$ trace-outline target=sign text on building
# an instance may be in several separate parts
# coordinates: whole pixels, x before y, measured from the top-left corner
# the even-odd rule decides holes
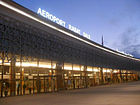
[[[69,24],[68,23],[68,27],[66,23],[66,22],[60,19],[46,11],[40,8],[39,8],[37,12],[38,14],[56,23],[66,28],[67,28],[72,31],[81,35],[81,30]],[[90,35],[84,32],[82,32],[82,35],[87,38],[90,39]]]

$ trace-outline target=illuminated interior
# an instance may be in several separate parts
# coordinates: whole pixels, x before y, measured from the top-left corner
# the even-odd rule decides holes
[[[22,85],[26,84],[27,86],[27,90],[26,88],[25,93],[23,89],[22,90],[22,94],[30,94],[42,92],[48,92],[57,91],[58,84],[57,83],[57,75],[61,75],[60,74],[56,74],[61,71],[61,73],[63,76],[62,80],[61,81],[63,80],[64,81],[59,84],[63,83],[65,88],[70,89],[79,88],[83,88],[101,84],[101,77],[104,84],[107,83],[118,83],[124,81],[130,81],[135,80],[137,79],[137,75],[132,73],[131,71],[123,70],[122,69],[121,73],[119,69],[104,68],[88,66],[81,65],[79,64],[65,63],[60,66],[62,70],[59,70],[61,69],[56,67],[57,63],[56,61],[42,60],[36,60],[38,59],[31,60],[27,60],[29,61],[23,60],[22,62],[18,62],[20,61],[17,57],[17,61],[14,63],[13,64],[15,64],[14,70],[15,68],[15,81],[17,85],[20,82],[18,81],[22,81]],[[2,75],[5,82],[6,81],[10,83],[11,75],[12,65],[12,61],[10,61],[4,60],[3,64],[2,65],[2,60],[0,60],[0,79],[2,79]],[[39,91],[38,89],[38,85],[36,85],[38,80],[38,77],[41,82],[41,87]],[[29,91],[30,85],[28,84],[31,84],[31,91]],[[18,95],[17,91],[15,91],[16,95]],[[4,70],[3,75],[2,73],[2,69]],[[46,85],[45,84],[49,84],[46,88]],[[9,95],[11,94],[9,89]],[[87,82],[87,83],[85,82],[86,80]],[[119,74],[122,73],[121,75]]]
[[[64,63],[64,70],[72,70],[72,64],[66,63]]]
[[[80,65],[73,64],[73,70],[81,71],[80,70]]]

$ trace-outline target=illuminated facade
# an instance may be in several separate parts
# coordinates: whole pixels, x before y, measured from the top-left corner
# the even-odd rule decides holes
[[[15,3],[10,1],[0,0],[0,97],[19,95],[39,93],[46,92],[53,92],[68,89],[88,88],[88,87],[105,84],[119,83],[124,82],[138,80],[138,75],[137,73],[140,69],[140,60],[120,53],[112,50],[108,48],[104,47],[65,28],[44,18],[33,12]]]

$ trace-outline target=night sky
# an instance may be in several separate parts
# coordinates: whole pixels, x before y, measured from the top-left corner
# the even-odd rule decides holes
[[[16,2],[31,10],[35,12],[37,12],[37,11],[39,7],[43,9],[57,17],[63,20],[68,24],[70,24],[91,35],[91,40],[101,44],[101,38],[103,34],[104,40],[104,45],[110,48],[119,50],[134,55],[134,57],[140,58],[140,0],[13,0]]]

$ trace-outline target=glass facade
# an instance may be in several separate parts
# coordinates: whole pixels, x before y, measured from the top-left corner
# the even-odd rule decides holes
[[[64,63],[66,62],[60,63],[56,61],[47,60],[32,58],[26,59],[25,57],[24,59],[18,58],[20,56],[16,56],[15,59],[10,60],[12,59],[6,60],[7,59],[2,60],[1,58],[0,63],[0,91],[1,97],[11,96],[16,95],[20,95],[31,94],[40,93],[55,92],[61,90],[77,89],[82,88],[87,88],[93,86],[101,85],[105,84],[120,83],[130,81],[138,80],[138,75],[130,71],[124,70],[118,70],[107,68],[96,67],[81,65],[80,64]]]

